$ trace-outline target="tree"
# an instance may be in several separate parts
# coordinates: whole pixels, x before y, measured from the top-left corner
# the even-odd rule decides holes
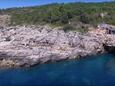
[[[89,21],[88,17],[84,14],[83,13],[80,17],[80,21],[83,23],[84,23],[88,24],[89,22]]]
[[[68,16],[66,14],[62,16],[61,19],[61,23],[63,24],[67,24],[69,21]]]

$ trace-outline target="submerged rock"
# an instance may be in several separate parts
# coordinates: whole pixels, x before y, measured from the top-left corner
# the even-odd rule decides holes
[[[68,59],[74,59],[83,57],[89,55],[93,55],[99,53],[103,53],[104,51],[103,43],[105,43],[105,37],[94,34],[91,34],[83,35],[77,32],[68,32],[66,33],[62,30],[53,29],[49,27],[45,26],[31,27],[16,26],[14,27],[8,27],[1,29],[0,30],[0,66],[4,66],[6,63],[6,66],[31,66],[36,64],[43,63],[51,61],[58,61]]]

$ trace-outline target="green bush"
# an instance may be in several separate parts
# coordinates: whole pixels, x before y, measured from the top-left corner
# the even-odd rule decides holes
[[[75,25],[72,25],[68,24],[63,27],[64,32],[73,31],[84,33],[88,32],[88,27],[86,27],[82,26],[78,28],[77,29]]]
[[[66,32],[71,31],[75,31],[75,28],[71,25],[65,25],[63,28],[64,31]]]

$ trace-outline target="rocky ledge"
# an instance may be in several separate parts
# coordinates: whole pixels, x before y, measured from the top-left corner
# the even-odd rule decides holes
[[[5,27],[0,29],[0,67],[19,67],[32,66],[38,64],[47,62],[52,61],[50,62],[57,61],[68,59],[77,59],[82,58],[88,55],[94,55],[99,53],[103,53],[105,50],[103,44],[107,45],[107,46],[111,44],[111,45],[115,44],[112,40],[114,39],[115,41],[115,36],[113,35],[99,34],[92,33],[88,33],[84,35],[78,32],[65,32],[62,30],[60,30],[46,26],[28,27],[18,26],[14,26],[16,27]]]

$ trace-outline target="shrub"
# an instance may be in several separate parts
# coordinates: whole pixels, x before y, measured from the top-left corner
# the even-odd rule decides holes
[[[74,31],[76,29],[71,25],[65,25],[63,28],[64,31],[66,32],[70,31]]]

